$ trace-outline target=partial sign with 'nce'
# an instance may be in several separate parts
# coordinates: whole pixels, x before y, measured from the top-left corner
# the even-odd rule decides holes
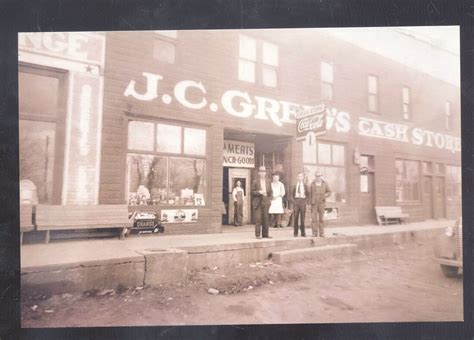
[[[250,143],[237,141],[224,140],[223,157],[223,166],[228,167],[250,168],[254,168],[255,160],[255,147],[254,143]]]
[[[299,140],[305,139],[309,133],[313,134],[316,136],[321,135],[326,133],[326,106],[323,104],[319,104],[319,105],[301,110],[296,113],[296,119],[297,117],[296,126],[296,139]]]

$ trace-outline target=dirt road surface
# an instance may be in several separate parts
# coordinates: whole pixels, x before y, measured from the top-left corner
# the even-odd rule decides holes
[[[36,295],[32,292],[23,292],[22,313],[22,327],[124,326],[154,325],[241,324],[331,323],[350,322],[459,321],[463,319],[463,282],[462,275],[455,278],[445,278],[433,257],[432,244],[412,242],[368,251],[360,251],[353,257],[334,257],[321,261],[307,261],[280,266],[270,262],[243,264],[226,268],[211,268],[192,273],[186,283],[172,286],[145,287],[53,296]],[[209,287],[219,291],[217,295],[208,293]]]

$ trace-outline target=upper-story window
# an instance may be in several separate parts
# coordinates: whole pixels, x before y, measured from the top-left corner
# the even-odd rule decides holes
[[[269,87],[277,87],[278,81],[277,73],[279,62],[278,46],[269,42],[259,41],[246,35],[240,35],[239,44],[239,61],[238,72],[239,80],[254,83],[259,83]]]
[[[368,78],[368,110],[371,112],[378,112],[378,79],[377,77],[373,75],[369,75]]]
[[[321,61],[321,96],[323,100],[329,100],[329,101],[333,100],[333,83],[334,79],[333,74],[333,65],[329,63],[323,61],[322,63]]]
[[[451,103],[448,101],[446,101],[445,104],[445,127],[447,130],[451,130],[452,126],[452,122],[451,121],[452,117],[451,110]]]
[[[402,89],[402,107],[403,119],[408,120],[412,119],[411,118],[411,92],[409,87],[404,86]]]
[[[156,33],[154,38],[153,47],[153,56],[156,60],[167,63],[171,64],[175,64],[176,54],[176,48],[177,30],[170,30],[168,31],[153,31]]]

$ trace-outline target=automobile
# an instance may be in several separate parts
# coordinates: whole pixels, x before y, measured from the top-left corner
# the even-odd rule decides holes
[[[443,231],[445,232],[437,237],[434,249],[435,257],[436,261],[440,264],[441,270],[446,277],[453,277],[458,276],[459,270],[463,268],[462,236],[462,218],[459,218],[453,226],[449,226]]]

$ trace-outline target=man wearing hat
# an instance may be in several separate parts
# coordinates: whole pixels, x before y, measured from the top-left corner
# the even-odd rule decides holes
[[[256,222],[255,231],[256,238],[270,238],[268,228],[268,215],[269,209],[271,202],[272,193],[272,189],[270,181],[266,177],[266,170],[264,166],[260,166],[258,172],[258,178],[253,181],[251,186],[252,202],[252,208],[254,209]]]
[[[321,172],[318,169],[315,174],[315,178],[310,187],[311,216],[312,218],[312,237],[324,237],[324,220],[325,204],[326,198],[330,196],[331,192],[327,182],[323,180]]]

